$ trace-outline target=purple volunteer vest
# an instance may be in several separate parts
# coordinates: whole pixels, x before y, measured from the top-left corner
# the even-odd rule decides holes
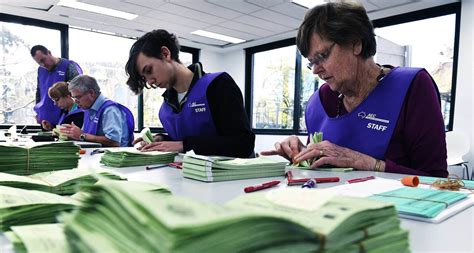
[[[207,73],[196,82],[188,94],[187,101],[180,112],[176,113],[173,110],[168,104],[163,103],[160,109],[159,116],[161,122],[165,130],[169,135],[172,140],[180,141],[189,136],[216,136],[217,133],[208,103],[206,93],[210,83],[223,72]]]
[[[96,114],[92,120],[90,120],[90,110],[84,110],[84,115],[83,132],[86,133],[96,135],[101,121],[101,117],[107,107],[112,106],[117,106],[120,110],[126,114],[126,122],[128,127],[129,139],[129,146],[131,146],[134,139],[134,118],[132,112],[126,107],[118,103],[111,100],[106,100],[99,109]]]
[[[60,117],[58,121],[58,125],[60,125],[68,118],[73,116],[71,115],[74,115],[78,113],[85,113],[85,110],[81,109],[82,108],[78,108],[66,114],[65,112],[61,112],[61,113]],[[80,125],[79,127],[81,127]]]
[[[56,125],[58,124],[61,113],[61,109],[55,105],[51,98],[49,98],[48,94],[48,90],[53,84],[57,82],[66,80],[66,74],[68,66],[70,62],[74,64],[78,70],[79,74],[82,74],[82,70],[77,63],[66,59],[62,58],[59,64],[55,69],[54,72],[50,72],[46,69],[42,67],[38,67],[38,75],[40,94],[40,102],[34,106],[34,111],[37,113],[39,121],[46,120],[50,122],[51,124]]]
[[[308,133],[323,132],[324,139],[343,147],[349,148],[368,155],[378,159],[384,159],[387,148],[397,123],[399,114],[403,104],[408,89],[417,73],[423,69],[419,68],[403,68],[397,67],[392,70],[375,88],[364,101],[351,112],[339,117],[332,118],[328,116],[322,105],[318,90],[313,94],[308,102],[305,116]]]

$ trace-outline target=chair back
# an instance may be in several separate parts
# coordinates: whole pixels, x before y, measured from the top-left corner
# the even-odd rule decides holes
[[[463,156],[469,152],[470,146],[468,139],[466,135],[462,133],[453,131],[449,131],[451,132],[446,132],[447,154],[447,161],[448,165],[458,165],[465,162],[463,158]]]

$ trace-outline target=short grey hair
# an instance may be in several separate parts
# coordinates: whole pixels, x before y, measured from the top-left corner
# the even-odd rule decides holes
[[[95,78],[92,77],[87,75],[78,75],[70,81],[69,82],[68,89],[70,92],[74,89],[78,89],[82,92],[84,93],[90,91],[88,90],[93,90],[98,96],[100,93],[100,88]]]

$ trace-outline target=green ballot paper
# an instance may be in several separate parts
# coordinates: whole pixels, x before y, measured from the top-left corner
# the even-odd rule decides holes
[[[29,176],[21,176],[4,173],[0,173],[0,185],[31,190],[43,191],[63,195],[71,195],[77,192],[81,187],[94,184],[101,177],[118,180],[124,179],[110,170],[102,169],[98,169],[94,171],[83,169],[72,169],[70,170],[64,170],[58,171],[37,173]]]
[[[115,185],[102,184],[91,186],[88,191],[89,197],[84,200],[76,212],[67,214],[62,217],[65,223],[65,232],[70,246],[74,252],[179,252],[183,253],[208,252],[311,252],[316,248],[317,239],[312,231],[301,225],[284,218],[280,218],[250,211],[234,210],[223,206],[203,203],[185,198],[148,192],[138,192]]]
[[[283,176],[285,172],[285,166],[286,162],[278,162],[265,157],[251,158],[244,159],[240,158],[223,157],[215,156],[187,155],[183,158],[183,176],[187,178],[193,179],[206,182],[214,182],[232,180],[268,177],[274,177]]]
[[[283,188],[270,191],[247,194],[230,201],[226,206],[233,209],[250,210],[288,219],[312,230],[319,243],[313,252],[360,252],[362,244],[365,252],[404,252],[408,250],[408,233],[400,228],[396,211],[393,205],[368,199],[338,196],[334,196],[331,192],[323,190],[310,190],[298,188]]]
[[[26,190],[10,187],[0,186],[0,230],[4,231],[8,230],[11,226],[22,225],[26,225],[48,223],[56,223],[56,217],[60,212],[72,210],[78,203],[78,202],[70,198],[57,195],[45,192],[30,190]]]
[[[24,146],[20,146],[17,144],[0,144],[0,172],[21,175],[28,175],[41,172],[61,170],[76,168],[78,164],[80,147],[70,142],[54,142],[52,143],[29,143]]]
[[[5,233],[6,237],[12,242],[16,253],[36,252],[59,253],[65,253],[70,252],[66,237],[64,233],[63,224],[41,224],[37,225],[12,226],[10,231]]]
[[[150,129],[147,127],[143,128],[140,134],[143,140],[144,141],[149,144],[153,142],[153,136]]]
[[[107,166],[114,167],[121,167],[140,166],[156,164],[167,164],[173,161],[177,153],[173,152],[164,152],[156,151],[146,152],[142,152],[133,147],[125,147],[123,148],[119,148],[107,149],[101,158],[100,162]]]

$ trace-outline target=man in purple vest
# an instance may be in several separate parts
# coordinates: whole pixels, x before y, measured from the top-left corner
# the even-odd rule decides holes
[[[44,125],[49,124],[53,126],[58,124],[61,114],[61,109],[55,105],[48,95],[48,89],[55,83],[61,81],[67,81],[71,80],[76,76],[83,73],[81,67],[76,63],[70,60],[62,58],[54,57],[48,49],[41,45],[36,45],[31,48],[30,54],[33,58],[40,66],[38,69],[37,88],[36,97],[36,104],[34,107],[35,112],[37,113],[36,117],[37,123]]]
[[[308,67],[326,83],[319,88],[308,101],[305,116],[308,133],[323,132],[324,142],[304,146],[295,135],[275,145],[275,150],[261,153],[267,155],[278,154],[296,162],[315,158],[311,168],[327,165],[338,167],[352,167],[359,170],[366,170],[443,177],[447,177],[447,156],[443,118],[441,113],[438,90],[436,85],[426,70],[419,68],[396,67],[376,64],[373,58],[376,52],[376,44],[374,30],[365,10],[362,6],[345,3],[329,3],[312,8],[307,12],[298,32],[296,43],[301,54],[309,60]]]
[[[129,78],[127,82],[131,90],[138,94],[142,92],[144,88],[165,88],[166,90],[163,94],[164,102],[161,107],[159,114],[160,121],[168,135],[162,134],[155,135],[153,144],[142,144],[139,150],[146,151],[153,150],[183,152],[190,150],[202,155],[220,155],[236,157],[250,157],[253,153],[255,137],[251,130],[248,119],[243,106],[243,98],[240,90],[230,75],[224,72],[210,73],[204,73],[200,62],[186,67],[179,61],[179,45],[175,35],[169,33],[165,30],[155,30],[144,35],[132,46],[126,68]],[[142,141],[140,137],[135,143]]]
[[[62,126],[61,132],[70,139],[75,140],[94,142],[100,143],[104,146],[111,147],[124,147],[131,146],[133,141],[134,123],[134,118],[130,110],[126,107],[118,103],[108,99],[102,94],[96,80],[92,77],[85,75],[79,75],[69,82],[68,88],[72,97],[80,108],[85,110],[84,117],[84,121],[82,129],[73,123],[60,125]]]

